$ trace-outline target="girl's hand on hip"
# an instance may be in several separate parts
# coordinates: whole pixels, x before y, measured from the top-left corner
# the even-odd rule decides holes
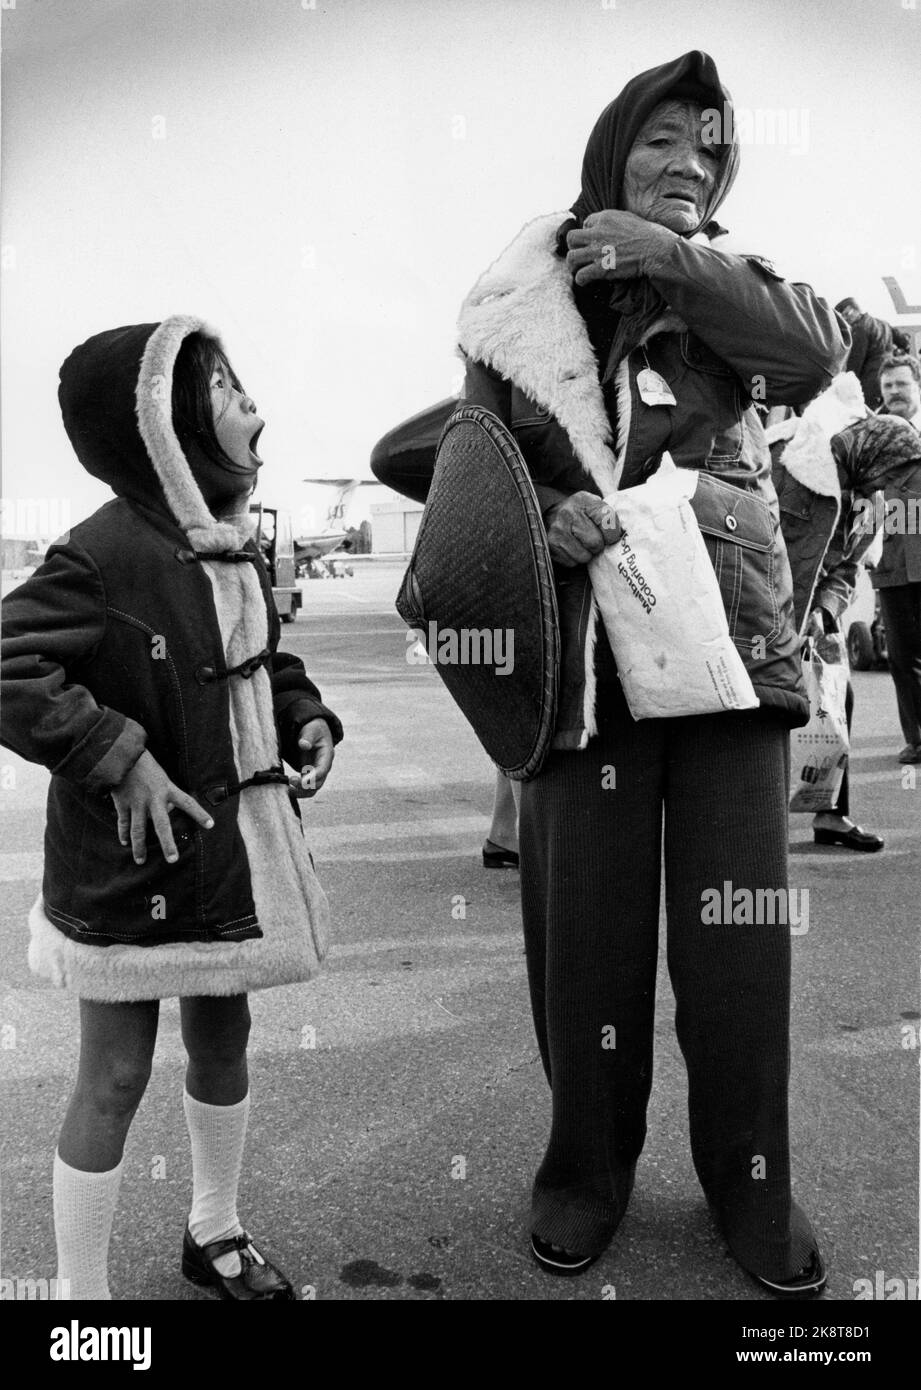
[[[568,247],[567,264],[577,283],[581,285],[600,279],[615,280],[635,279],[652,272],[657,261],[667,255],[676,239],[676,234],[667,228],[629,212],[608,210],[588,215],[582,227],[569,232],[567,236]]]
[[[117,830],[119,841],[123,846],[131,846],[134,861],[140,865],[146,862],[146,839],[147,819],[151,821],[167,862],[172,863],[179,858],[169,818],[170,809],[179,809],[205,829],[213,828],[213,819],[193,798],[176,786],[149,752],[144,751],[119,785],[110,792],[118,814]]]
[[[298,746],[301,751],[301,774],[298,786],[298,779],[292,780],[292,793],[299,797],[313,797],[323,785],[331,769],[334,756],[334,744],[331,730],[325,720],[317,717],[303,725],[299,733]]]
[[[612,508],[596,494],[581,490],[550,509],[545,516],[549,548],[553,560],[567,567],[588,563],[592,558],[617,541],[623,533]]]

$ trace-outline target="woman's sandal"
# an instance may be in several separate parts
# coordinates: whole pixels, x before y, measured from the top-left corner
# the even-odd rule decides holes
[[[294,1289],[285,1276],[259,1252],[247,1233],[198,1246],[187,1227],[184,1238],[182,1257],[182,1274],[196,1285],[215,1287],[222,1299],[241,1301],[291,1301],[295,1299]],[[241,1271],[235,1275],[223,1275],[213,1266],[215,1260],[232,1251],[238,1253]]]
[[[572,1276],[585,1272],[600,1256],[601,1252],[591,1256],[577,1255],[553,1245],[532,1234],[531,1239],[531,1250],[536,1262],[545,1272],[559,1276]]]
[[[796,1274],[785,1280],[770,1280],[763,1276],[748,1271],[758,1284],[778,1298],[793,1299],[810,1299],[818,1297],[826,1286],[827,1280],[826,1268],[819,1252],[815,1251],[807,1264]]]

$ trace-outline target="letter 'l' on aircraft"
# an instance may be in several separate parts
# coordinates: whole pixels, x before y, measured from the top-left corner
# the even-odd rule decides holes
[[[882,278],[896,311],[896,316],[890,320],[892,326],[898,328],[911,338],[915,355],[921,354],[921,303],[908,303],[906,296],[896,278],[892,276],[883,276]]]

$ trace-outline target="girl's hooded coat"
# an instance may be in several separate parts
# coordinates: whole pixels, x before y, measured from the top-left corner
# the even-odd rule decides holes
[[[50,547],[44,564],[4,602],[1,741],[15,752],[50,769],[43,892],[31,913],[30,965],[37,973],[90,999],[115,1001],[202,994],[227,995],[311,978],[326,952],[328,908],[281,765],[282,758],[299,771],[298,732],[313,717],[327,720],[338,743],[343,729],[296,657],[276,651],[280,630],[265,566],[252,539],[246,499],[234,514],[217,520],[207,507],[171,422],[173,367],[182,341],[192,332],[217,335],[197,318],[178,316],[96,335],[74,351],[61,369],[60,401],[67,432],[84,467],[111,486],[117,497]],[[118,841],[112,790],[147,748],[173,781],[211,814],[215,826],[204,831],[181,812],[170,813],[179,859],[169,866],[150,825],[145,865]]]

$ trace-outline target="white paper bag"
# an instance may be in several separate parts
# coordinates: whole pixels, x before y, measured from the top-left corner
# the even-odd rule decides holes
[[[740,656],[730,636],[719,585],[690,501],[698,485],[698,471],[676,467],[667,453],[658,471],[646,482],[605,498],[625,531],[619,540],[589,562],[590,577],[631,714],[637,719],[675,717],[757,707],[759,702]]]
[[[827,638],[822,641],[824,657],[812,642],[808,643],[803,661],[803,672],[810,702],[810,720],[806,726],[791,731],[791,793],[789,809],[793,812],[815,812],[828,809],[835,804],[848,759],[849,749],[845,705],[848,676],[848,666],[843,641],[831,642]]]

